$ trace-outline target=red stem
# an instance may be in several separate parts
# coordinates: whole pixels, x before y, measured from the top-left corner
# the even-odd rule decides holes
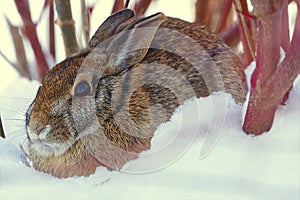
[[[135,13],[136,11],[137,16],[141,16],[144,15],[150,4],[152,0],[139,0],[139,1],[135,3],[134,7]]]
[[[50,53],[54,59],[55,60],[56,58],[55,45],[55,41],[54,24],[54,5],[53,0],[50,0],[49,3],[49,45]]]
[[[115,0],[112,11],[112,13],[114,13],[124,8],[124,1],[122,0]]]
[[[222,12],[221,10],[221,15],[219,17],[215,32],[218,33],[220,33],[225,28],[227,24],[226,22],[232,7],[232,4],[233,0],[226,0],[226,1],[223,5]]]
[[[29,7],[28,0],[15,0],[15,3],[19,13],[20,14],[24,24],[24,29],[26,37],[29,39],[31,45],[34,52],[37,64],[38,74],[39,72],[39,78],[41,79],[45,76],[49,69],[49,67],[44,54],[38,38],[36,30],[36,26],[33,22],[31,16]]]
[[[235,47],[238,43],[240,40],[239,28],[239,24],[235,23],[237,24],[232,24],[232,26],[226,30],[220,33],[219,36],[223,39],[226,44],[232,47]]]
[[[209,0],[198,0],[195,2],[196,14],[195,22],[200,22],[204,24],[204,25],[208,27],[210,24],[210,19],[211,13],[209,13]]]
[[[269,131],[272,126],[275,112],[278,106],[286,96],[287,93],[292,86],[293,82],[300,72],[300,13],[299,15],[300,0],[296,0],[298,7],[297,17],[296,18],[294,34],[291,45],[283,62],[277,68],[277,64],[279,56],[279,48],[282,43],[281,37],[282,33],[282,26],[284,15],[283,9],[287,9],[281,3],[274,13],[268,16],[265,14],[262,19],[258,19],[257,50],[257,66],[252,76],[251,80],[252,84],[249,103],[246,114],[243,127],[244,131],[249,134],[261,134],[266,131]],[[272,9],[278,5],[272,6]]]
[[[300,0],[295,0],[296,4],[297,2],[298,11],[296,16],[295,27],[291,44],[285,58],[274,74],[271,77],[268,81],[267,84],[268,87],[276,88],[276,92],[280,94],[287,92],[292,85],[295,79],[300,73],[300,19]],[[281,100],[279,97],[278,101]]]
[[[253,41],[251,37],[247,36],[246,32],[247,30],[245,29],[251,30],[250,25],[250,24],[246,18],[241,14],[241,12],[245,13],[249,13],[246,0],[236,0],[234,2],[235,9],[237,10],[237,17],[239,26],[239,30],[241,39],[243,46],[244,54],[243,59],[244,57],[244,66],[248,66],[253,59],[254,59],[250,48],[254,47]],[[240,2],[242,6],[242,10],[239,10],[236,1],[238,1]],[[246,22],[247,27],[244,27],[243,24],[242,20],[245,20],[247,23]],[[248,33],[250,33],[249,31]],[[243,16],[243,19],[242,18]]]
[[[285,51],[286,52],[288,52],[290,44],[290,40],[289,27],[289,23],[288,6],[288,1],[283,1],[282,19],[282,29],[281,46]]]

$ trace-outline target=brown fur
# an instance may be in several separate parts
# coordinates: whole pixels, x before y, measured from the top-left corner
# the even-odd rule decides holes
[[[30,141],[29,156],[35,169],[46,172],[58,177],[81,176],[93,174],[97,166],[104,166],[110,169],[119,169],[128,161],[136,158],[140,152],[150,148],[150,142],[156,129],[160,124],[169,120],[174,110],[186,100],[194,96],[200,97],[207,96],[212,92],[224,90],[230,93],[237,102],[244,102],[246,94],[246,84],[242,66],[237,56],[216,36],[204,27],[197,24],[192,24],[176,18],[165,18],[161,13],[148,18],[135,20],[125,27],[124,22],[132,18],[132,11],[125,10],[109,18],[98,30],[90,43],[91,48],[66,59],[53,68],[42,82],[42,84],[34,101],[27,112],[27,119],[28,137]],[[101,55],[101,59],[92,54],[99,44],[115,34],[127,31],[131,34],[137,27],[157,27],[147,38],[155,48],[156,44],[166,49],[173,48],[185,53],[185,57],[179,56],[166,50],[153,48],[138,50],[123,60],[127,65],[110,66],[119,55],[118,48],[122,50],[124,41],[120,39],[124,36],[108,41],[104,49],[99,47],[99,52],[105,49],[106,53]],[[43,155],[34,148],[36,140],[32,141],[32,137],[37,137],[47,125],[51,125],[52,129],[43,140],[66,146],[65,151],[59,155]],[[81,98],[73,97],[73,90],[78,81],[87,78],[94,90],[94,95]],[[196,47],[192,46],[183,39],[173,38],[172,31],[164,32],[160,35],[158,27],[176,31],[193,39],[203,48],[199,51]],[[94,72],[91,76],[88,74],[76,79],[84,68],[84,62],[88,63],[87,67],[91,67]],[[198,57],[197,66],[193,66],[189,61]],[[92,79],[96,76],[98,81],[96,85],[92,85]],[[82,135],[82,130],[92,130],[86,135]],[[78,112],[72,114],[72,105]],[[133,35],[138,42],[141,37]],[[214,69],[220,72],[220,77],[215,73]],[[218,82],[221,77],[224,87]],[[93,122],[93,114],[93,110],[96,117]],[[151,45],[147,40],[145,45]],[[85,102],[91,102],[90,106]],[[96,105],[92,104],[94,99]],[[110,24],[113,20],[115,24]],[[94,129],[86,129],[90,127]]]

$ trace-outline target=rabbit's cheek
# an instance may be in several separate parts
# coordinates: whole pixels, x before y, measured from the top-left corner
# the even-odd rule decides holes
[[[27,130],[28,137],[31,143],[30,144],[30,148],[33,149],[34,149],[34,151],[41,155],[46,156],[52,155],[54,152],[53,148],[47,142],[47,136],[52,129],[53,128],[49,125],[48,125],[43,128],[37,131],[32,130],[28,125]]]
[[[28,137],[31,143],[30,145],[31,147],[38,155],[45,156],[56,155],[54,156],[62,155],[66,150],[70,148],[75,141],[74,137],[72,135],[64,125],[64,120],[60,119],[61,120],[55,122],[51,121],[51,125],[49,124],[42,128],[38,130],[33,130],[35,129],[30,128],[30,126],[27,127],[27,131]]]
[[[37,135],[33,136],[32,143],[30,144],[30,148],[35,151],[37,155],[45,156],[56,155],[54,156],[59,156],[66,152],[69,148],[73,145],[74,141],[68,137],[65,136],[67,135],[56,131],[52,131],[48,133],[44,133]]]

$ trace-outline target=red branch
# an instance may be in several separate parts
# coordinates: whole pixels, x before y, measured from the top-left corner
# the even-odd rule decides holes
[[[139,1],[135,3],[134,8],[135,13],[136,11],[137,16],[141,16],[144,15],[149,6],[152,1],[153,0],[139,0]]]
[[[50,53],[54,59],[55,60],[56,58],[55,45],[55,41],[54,24],[54,5],[53,0],[50,0],[49,3],[49,47]]]
[[[298,10],[296,17],[295,26],[293,37],[291,43],[291,44],[284,60],[269,80],[268,79],[267,86],[269,88],[276,88],[276,92],[280,94],[281,94],[289,90],[290,87],[292,86],[293,82],[300,73],[300,19],[300,0],[295,0],[297,4]],[[279,97],[278,101],[281,100]]]
[[[20,14],[24,24],[24,32],[26,36],[29,40],[35,55],[36,60],[37,64],[37,67],[40,79],[41,79],[45,76],[49,69],[49,67],[44,54],[37,35],[36,28],[36,24],[33,23],[31,16],[29,7],[28,0],[15,0],[15,3],[19,13]]]
[[[225,29],[227,24],[228,17],[230,13],[232,6],[232,4],[233,0],[227,0],[223,3],[223,7],[220,14],[216,28],[215,33],[219,33]]]
[[[219,34],[219,35],[223,40],[225,43],[231,47],[236,47],[240,40],[239,28],[239,24],[235,23],[237,24],[231,24],[233,25]]]
[[[115,0],[112,11],[112,13],[114,13],[118,11],[123,9],[124,7],[124,1],[122,0]]]
[[[244,53],[243,57],[244,59],[244,65],[247,66],[251,63],[250,62],[254,59],[254,44],[250,30],[251,30],[251,26],[249,21],[247,19],[243,13],[249,13],[246,0],[235,0],[234,3],[235,9],[236,9],[238,13],[237,16],[239,26],[239,30],[241,39],[243,45]]]
[[[300,72],[300,16],[299,12],[300,0],[296,0],[298,7],[298,11],[296,19],[293,39],[285,58],[283,62],[277,67],[279,56],[279,49],[282,43],[282,37],[288,37],[285,35],[281,35],[287,31],[282,31],[282,24],[285,23],[284,18],[284,9],[286,9],[282,1],[278,3],[270,2],[271,5],[264,6],[264,8],[271,8],[267,14],[264,10],[259,10],[258,26],[257,37],[257,66],[251,78],[251,90],[249,102],[244,122],[243,129],[247,134],[261,134],[266,131],[269,131],[272,125],[277,107],[282,101],[286,94],[292,86],[293,82]],[[256,1],[254,6],[259,6],[259,9],[263,8],[261,4],[262,1]]]
[[[195,22],[200,22],[204,24],[205,26],[209,26],[210,25],[210,21],[211,13],[209,11],[209,0],[198,0],[195,2],[196,14]]]
[[[284,36],[286,36],[281,38],[281,47],[286,51],[284,52],[288,52],[290,44],[290,40],[289,27],[289,22],[288,5],[288,1],[283,1],[283,5],[282,18],[282,35]]]

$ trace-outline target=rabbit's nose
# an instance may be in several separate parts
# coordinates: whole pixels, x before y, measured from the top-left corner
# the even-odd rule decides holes
[[[47,125],[41,128],[36,131],[36,135],[38,135],[38,138],[41,140],[46,139],[47,134],[52,130],[52,129],[51,125]]]
[[[38,128],[35,130],[31,129],[33,128],[28,127],[27,129],[27,133],[31,142],[32,140],[33,142],[39,140],[39,141],[44,140],[46,139],[47,135],[52,129],[51,125],[46,125],[46,126],[39,128]]]
[[[44,130],[45,130],[46,127],[42,127],[42,128],[37,129],[35,133],[38,135],[40,135],[40,133]]]

